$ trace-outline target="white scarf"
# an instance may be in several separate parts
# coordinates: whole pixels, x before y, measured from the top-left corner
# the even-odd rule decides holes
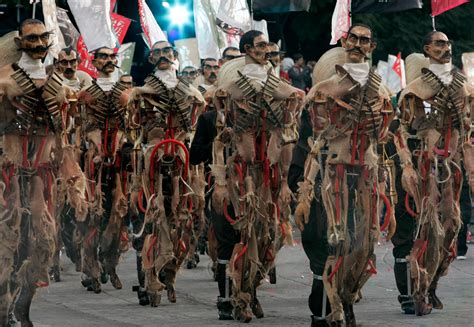
[[[169,88],[175,88],[178,83],[178,79],[176,75],[176,71],[173,69],[161,70],[157,69],[154,74],[157,78],[158,78]]]
[[[430,70],[441,80],[443,84],[448,85],[451,83],[452,79],[453,78],[451,73],[452,69],[452,64],[450,61],[449,63],[443,64],[430,64],[429,66],[429,70]]]
[[[81,86],[81,85],[80,81],[78,77],[76,77],[73,79],[68,79],[64,77],[63,78],[63,85],[65,85],[69,87],[75,91],[79,91]]]
[[[113,77],[98,77],[96,81],[97,85],[105,92],[107,92],[111,90],[115,84]]]
[[[39,59],[34,59],[30,57],[27,53],[23,52],[21,57],[18,63],[18,66],[24,70],[29,76],[30,78],[35,79],[46,79],[47,77],[45,66],[43,62]]]
[[[256,81],[264,82],[267,80],[268,74],[266,67],[266,66],[258,64],[252,64],[254,63],[250,64],[246,64],[242,70],[241,73],[246,76],[253,80],[258,80]]]
[[[343,67],[351,77],[363,86],[367,83],[370,68],[368,62],[363,62],[365,63],[344,63]]]

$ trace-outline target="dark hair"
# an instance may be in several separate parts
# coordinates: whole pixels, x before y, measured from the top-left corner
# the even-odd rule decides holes
[[[225,57],[227,52],[230,51],[239,51],[239,52],[241,51],[237,48],[232,46],[228,46],[230,47],[225,48],[222,54],[222,57]]]
[[[259,36],[264,34],[260,31],[255,30],[251,30],[247,32],[241,37],[239,44],[239,50],[241,53],[245,53],[246,51],[245,46],[247,45],[254,46],[254,39]]]
[[[292,56],[294,57],[292,57],[295,63],[300,59],[304,57],[303,56],[301,53],[297,53]]]
[[[203,69],[206,62],[209,61],[218,61],[214,58],[208,57],[210,58],[206,58],[201,61],[201,69]]]
[[[101,46],[103,47],[100,47],[95,50],[94,51],[94,59],[97,59],[97,57],[99,53],[102,49],[108,49],[113,50],[113,49],[106,46]]]
[[[423,39],[423,53],[425,57],[428,57],[428,54],[425,52],[424,47],[425,46],[431,43],[433,38],[434,34],[438,33],[442,33],[442,32],[434,30],[426,34]]]
[[[183,70],[188,69],[198,70],[193,66],[185,66],[184,69],[183,67],[181,71],[185,71]]]
[[[375,34],[373,30],[369,25],[361,23],[355,23],[353,24],[352,24],[347,32],[347,35],[351,32],[353,28],[358,27],[362,27],[368,29],[371,33],[371,39],[374,40],[375,38]]]
[[[75,54],[78,55],[77,51],[72,47],[70,46],[71,47],[67,47],[60,50],[60,52],[63,52],[64,51],[66,55],[69,55],[67,56],[71,55],[71,54],[73,51],[77,53]]]
[[[23,20],[19,27],[19,34],[21,37],[23,30],[23,28],[28,25],[44,25],[44,23],[37,19],[29,18],[24,20]]]

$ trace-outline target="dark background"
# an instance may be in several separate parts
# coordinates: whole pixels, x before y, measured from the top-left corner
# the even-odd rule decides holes
[[[330,48],[331,20],[336,0],[312,0],[309,12],[297,12],[274,14],[265,14],[258,12],[254,12],[255,19],[267,19],[269,32],[271,42],[282,39],[282,48],[289,55],[301,52],[307,60],[316,60],[326,51]],[[423,8],[394,13],[360,14],[353,14],[353,22],[362,22],[373,27],[378,45],[373,57],[375,63],[380,59],[386,60],[388,54],[394,54],[401,52],[403,58],[413,52],[421,52],[421,41],[424,35],[432,30],[431,9],[430,0],[423,0]],[[463,52],[474,51],[474,2],[470,2],[440,15],[436,19],[436,29],[445,32],[454,42],[453,52],[455,65],[460,66],[460,57]],[[136,42],[136,50],[132,72],[139,83],[151,69],[144,59],[147,55],[147,49],[140,35],[141,31],[136,0],[118,0],[118,13],[133,20],[125,38],[124,42]],[[18,28],[17,16],[19,13],[20,21],[31,16],[31,6],[28,0],[0,0],[0,11],[4,12],[0,17],[0,35]],[[194,37],[194,24],[191,16],[190,24],[181,29],[170,27],[167,18],[167,11],[162,5],[162,0],[148,0],[147,2],[163,30],[167,31],[170,39]],[[186,5],[192,13],[193,0],[168,0],[169,4],[180,3]],[[57,5],[69,10],[66,0],[56,0]],[[41,4],[37,4],[36,17],[42,19],[42,14]]]

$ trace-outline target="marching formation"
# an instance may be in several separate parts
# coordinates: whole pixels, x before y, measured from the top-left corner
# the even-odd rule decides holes
[[[293,245],[293,223],[300,229],[302,242],[314,276],[309,302],[312,326],[357,326],[353,306],[362,297],[362,287],[377,270],[374,247],[383,234],[394,243],[394,269],[402,311],[408,314],[425,315],[444,306],[435,290],[456,255],[456,240],[461,227],[461,192],[474,191],[474,147],[471,136],[474,95],[465,78],[451,63],[451,42],[443,32],[429,32],[421,46],[423,53],[407,57],[408,85],[398,96],[398,103],[368,60],[377,46],[370,26],[354,23],[337,46],[322,56],[313,70],[313,86],[307,94],[280,77],[280,49],[261,32],[252,29],[241,37],[239,48],[226,48],[221,58],[203,58],[199,74],[195,67],[185,67],[177,74],[179,59],[172,44],[162,40],[152,45],[147,61],[154,67],[142,86],[134,86],[133,76],[123,75],[116,82],[117,56],[114,50],[104,46],[94,50],[92,62],[99,74],[96,79],[77,69],[80,57],[73,48],[62,49],[51,68],[43,63],[51,45],[50,34],[40,20],[28,19],[23,22],[9,49],[0,49],[0,245],[0,326],[34,326],[28,314],[36,289],[61,280],[60,253],[62,248],[83,277],[79,281],[86,290],[99,294],[108,280],[115,289],[123,288],[117,269],[121,255],[133,248],[136,252],[138,304],[159,307],[164,290],[170,303],[176,302],[176,275],[181,266],[191,269],[199,265],[199,255],[209,254],[216,283],[218,319],[247,322],[265,315],[256,290],[267,276],[272,284],[276,282],[275,259],[283,245]]]

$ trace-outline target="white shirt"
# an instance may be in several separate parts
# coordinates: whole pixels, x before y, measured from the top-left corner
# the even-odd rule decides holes
[[[343,67],[351,77],[363,86],[367,83],[369,73],[370,69],[368,62],[363,62],[365,63],[344,63]]]
[[[29,76],[30,78],[35,79],[46,79],[47,77],[45,66],[43,62],[39,59],[34,59],[30,57],[27,53],[23,52],[21,57],[18,63],[18,66],[24,70]]]
[[[68,79],[63,76],[63,85],[67,86],[69,87],[75,91],[79,91],[81,87],[81,84],[79,78],[76,77],[75,79]]]
[[[441,64],[430,64],[429,66],[429,70],[430,70],[441,80],[443,84],[448,85],[451,83],[452,79],[453,78],[451,73],[452,69],[452,63],[450,62],[451,63]]]
[[[178,83],[178,79],[176,75],[176,70],[172,69],[165,70],[161,70],[157,69],[154,74],[154,75],[158,78],[169,88],[175,88]]]
[[[267,80],[268,74],[267,69],[264,67],[267,67],[259,64],[246,64],[242,70],[241,73],[246,76],[252,80],[256,80],[261,82],[265,82]]]
[[[110,91],[115,84],[113,77],[101,78],[100,76],[96,81],[97,85],[105,92],[106,92]]]

